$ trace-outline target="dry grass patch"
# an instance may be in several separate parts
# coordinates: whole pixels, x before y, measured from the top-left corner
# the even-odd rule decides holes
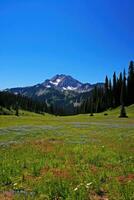
[[[13,192],[7,191],[0,193],[0,200],[14,200],[14,196]]]
[[[121,176],[117,177],[117,179],[120,183],[125,184],[129,182],[130,182],[134,181],[134,174],[129,174],[126,176]]]

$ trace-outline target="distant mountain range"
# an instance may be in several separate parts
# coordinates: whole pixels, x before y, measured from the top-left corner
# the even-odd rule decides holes
[[[88,83],[82,83],[79,81],[68,75],[60,74],[62,75],[57,74],[57,75],[53,77],[50,79],[45,80],[43,83],[28,87],[20,87],[8,89],[5,90],[7,91],[16,94],[18,94],[30,97],[31,98],[42,101],[46,101],[49,104],[54,103],[52,104],[65,105],[74,104],[80,102],[82,98],[83,99],[88,97],[95,86],[99,87],[103,86],[103,83],[92,84]]]

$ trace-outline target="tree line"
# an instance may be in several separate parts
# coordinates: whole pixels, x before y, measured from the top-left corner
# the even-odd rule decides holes
[[[106,76],[104,86],[99,87],[95,87],[90,96],[90,97],[85,100],[81,103],[81,105],[78,110],[79,113],[96,113],[104,111],[110,108],[115,108],[119,106],[119,105],[128,106],[132,104],[134,104],[134,61],[131,61],[128,68],[128,72],[127,75],[125,70],[119,74],[119,76],[116,75],[116,72],[114,72],[112,80]]]
[[[40,113],[44,113],[46,109],[46,107],[47,107],[45,103],[36,101],[32,99],[25,96],[17,95],[16,95],[8,92],[2,91],[4,92],[0,92],[0,108],[1,114],[7,114],[3,112],[2,113],[3,108],[5,108],[10,111],[13,110],[17,111],[16,112],[16,115],[19,115],[19,109],[26,110],[31,112]]]

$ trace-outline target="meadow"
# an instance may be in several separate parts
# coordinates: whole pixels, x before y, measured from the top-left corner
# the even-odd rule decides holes
[[[25,112],[18,117],[14,116],[0,116],[0,200],[28,200],[80,200],[134,200],[134,105],[127,107],[127,113],[130,118],[119,118],[119,108],[107,112],[108,116],[103,113],[97,114],[92,117],[88,115],[69,116],[65,117],[47,115],[41,115]]]

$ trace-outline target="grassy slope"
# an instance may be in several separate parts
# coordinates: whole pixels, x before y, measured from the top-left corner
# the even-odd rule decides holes
[[[107,198],[111,200],[117,199],[122,200],[130,200],[134,199],[134,195],[133,191],[134,185],[134,159],[133,155],[134,151],[134,105],[127,108],[127,111],[129,118],[125,119],[118,118],[119,112],[119,108],[107,112],[109,116],[104,116],[104,113],[97,114],[93,117],[86,115],[82,115],[66,117],[57,117],[49,115],[43,116],[27,112],[22,116],[18,117],[14,116],[0,116],[0,190],[2,191],[0,194],[0,199],[4,199],[4,195],[15,199],[65,199],[72,200],[101,199],[103,200]]]
[[[128,116],[130,117],[134,117],[134,103],[133,105],[126,107],[126,111]],[[120,112],[120,107],[117,108],[112,110],[109,110],[107,113],[113,116],[119,116]]]

